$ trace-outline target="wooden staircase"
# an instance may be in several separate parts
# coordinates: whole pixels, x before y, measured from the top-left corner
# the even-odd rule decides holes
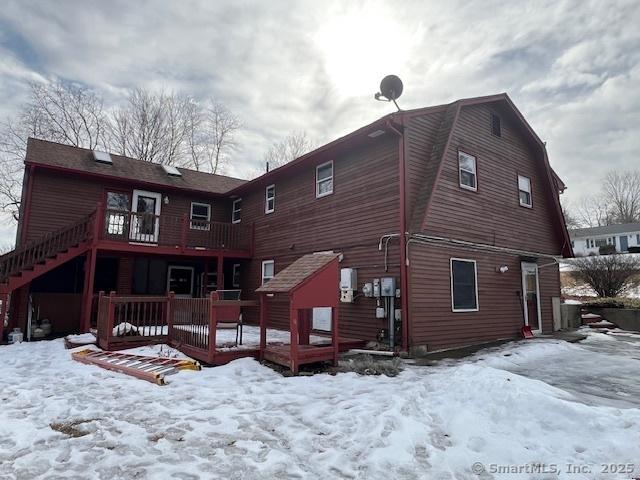
[[[84,253],[89,249],[92,238],[95,212],[72,224],[55,231],[48,233],[36,240],[28,243],[0,257],[0,295],[6,296],[18,288],[22,287],[41,275]]]

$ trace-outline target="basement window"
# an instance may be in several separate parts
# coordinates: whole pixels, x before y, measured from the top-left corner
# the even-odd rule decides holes
[[[232,208],[232,223],[236,224],[241,222],[241,221],[242,199],[237,199],[233,201]]]
[[[491,113],[491,126],[492,134],[498,137],[501,137],[501,120],[499,116],[495,114]]]
[[[274,260],[266,260],[262,262],[262,276],[261,285],[264,285],[274,277]]]
[[[458,152],[459,170],[459,183],[462,188],[477,191],[476,161],[476,157],[461,151]]]
[[[268,185],[265,190],[265,213],[268,214],[274,212],[275,208],[275,185]]]
[[[316,167],[316,199],[333,193],[333,160]]]
[[[210,222],[211,206],[207,204],[192,202],[191,205],[191,217],[190,228],[197,230],[210,230]]]
[[[531,181],[529,177],[518,175],[519,200],[520,206],[531,208],[532,204]]]
[[[475,260],[451,258],[450,263],[451,292],[452,312],[471,312],[478,311],[477,269]]]

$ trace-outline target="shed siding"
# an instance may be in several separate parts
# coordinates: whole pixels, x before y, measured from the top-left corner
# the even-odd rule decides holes
[[[350,267],[357,268],[359,285],[384,275],[384,252],[377,250],[381,234],[398,232],[398,153],[396,136],[387,135],[370,141],[369,146],[334,157],[334,194],[315,199],[315,167],[329,159],[324,159],[276,182],[275,212],[264,214],[265,185],[255,187],[250,193],[243,196],[242,222],[255,222],[255,256],[243,272],[243,290],[255,299],[253,292],[260,284],[262,260],[274,259],[276,273],[306,253],[331,250],[345,254],[340,268]],[[385,327],[384,321],[375,319],[375,300],[359,297],[354,304],[340,304],[340,335],[373,340],[380,329]],[[269,324],[288,328],[287,308],[285,304],[274,301],[270,309]],[[389,256],[390,267],[386,275],[399,277],[399,253],[396,239]],[[248,315],[250,321],[257,321],[256,311]]]
[[[426,234],[535,252],[558,255],[562,246],[554,228],[555,216],[552,209],[544,167],[512,123],[502,116],[502,137],[492,136],[490,118],[492,110],[489,105],[462,107],[453,131],[449,148],[444,157],[440,175],[431,192],[431,204],[421,231]],[[520,258],[516,255],[488,253],[448,247],[412,245],[410,252],[410,288],[411,346],[426,346],[431,350],[458,346],[516,336],[523,323],[523,312],[517,292],[521,292]],[[451,308],[449,259],[455,256],[477,260],[480,311],[467,313],[454,313]],[[548,333],[552,327],[551,297],[559,295],[559,274],[556,266],[540,269],[543,328]],[[459,187],[457,153],[459,149],[477,157],[477,193]],[[533,209],[519,206],[517,174],[528,176],[532,182]],[[510,271],[505,274],[496,273],[496,267],[507,265]],[[540,259],[538,263],[549,263],[549,259]]]

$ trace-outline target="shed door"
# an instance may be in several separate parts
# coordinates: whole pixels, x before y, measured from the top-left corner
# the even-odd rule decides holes
[[[539,333],[541,332],[540,305],[538,270],[537,264],[524,262],[521,264],[522,276],[523,300],[523,304],[525,321],[525,325],[530,326],[532,331]]]

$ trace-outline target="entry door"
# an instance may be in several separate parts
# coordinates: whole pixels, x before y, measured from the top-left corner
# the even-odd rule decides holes
[[[134,190],[132,202],[132,214],[130,235],[130,239],[135,242],[152,243],[157,243],[159,234],[159,219],[161,208],[161,194],[139,190]]]
[[[521,264],[522,274],[523,304],[525,321],[525,325],[530,326],[532,331],[537,333],[541,333],[540,304],[538,272],[538,268],[537,264],[524,262]]]
[[[194,271],[193,267],[173,266],[169,266],[168,273],[167,290],[170,292],[174,292],[176,296],[183,297],[192,297],[194,289]]]
[[[619,238],[620,246],[620,252],[627,252],[628,250],[628,238],[626,234],[625,235],[621,235]]]

